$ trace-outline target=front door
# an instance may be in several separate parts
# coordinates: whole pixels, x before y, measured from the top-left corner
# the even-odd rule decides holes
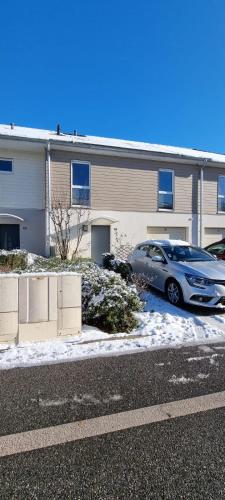
[[[19,249],[20,247],[20,228],[19,224],[0,224],[0,249],[8,250]]]
[[[93,261],[100,265],[102,264],[103,258],[102,254],[110,252],[110,226],[108,225],[92,225],[91,228],[91,257]]]

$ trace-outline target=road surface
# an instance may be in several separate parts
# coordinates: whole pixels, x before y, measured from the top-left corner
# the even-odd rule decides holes
[[[98,358],[76,362],[28,368],[0,371],[0,498],[5,499],[121,499],[214,499],[225,498],[225,343],[178,349],[168,349],[115,357]]]

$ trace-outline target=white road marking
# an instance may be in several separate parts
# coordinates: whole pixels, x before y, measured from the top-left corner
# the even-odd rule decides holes
[[[21,453],[58,445],[118,431],[137,427],[188,415],[215,409],[225,407],[225,391],[218,393],[176,401],[138,409],[75,422],[10,435],[0,437],[0,457]]]

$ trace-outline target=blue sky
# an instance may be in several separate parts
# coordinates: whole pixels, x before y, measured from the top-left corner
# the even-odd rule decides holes
[[[192,147],[225,152],[225,0],[108,0],[22,1],[1,2],[0,57],[1,78],[0,89],[0,122],[54,129],[59,121],[63,130],[69,132],[75,129],[82,133]]]

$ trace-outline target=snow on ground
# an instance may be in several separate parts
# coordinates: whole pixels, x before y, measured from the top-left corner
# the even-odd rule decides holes
[[[195,382],[199,380],[203,380],[209,377],[209,374],[204,374],[200,373],[194,378],[188,378],[184,376],[178,377],[175,375],[172,376],[170,380],[169,378],[169,382],[175,384],[173,385],[182,384],[187,384],[193,382]]]
[[[145,305],[145,311],[137,314],[140,321],[139,327],[130,334],[122,333],[111,335],[89,326],[84,326],[82,334],[68,339],[22,344],[18,346],[0,344],[0,369],[7,369],[15,367],[30,366],[62,362],[94,357],[116,355],[164,347],[173,347],[188,344],[197,344],[211,342],[225,341],[225,332],[219,328],[222,323],[218,321],[218,327],[214,326],[217,322],[207,323],[207,316],[198,316],[190,311],[172,306],[160,295],[152,293],[144,293]],[[215,318],[221,317],[216,314]]]

